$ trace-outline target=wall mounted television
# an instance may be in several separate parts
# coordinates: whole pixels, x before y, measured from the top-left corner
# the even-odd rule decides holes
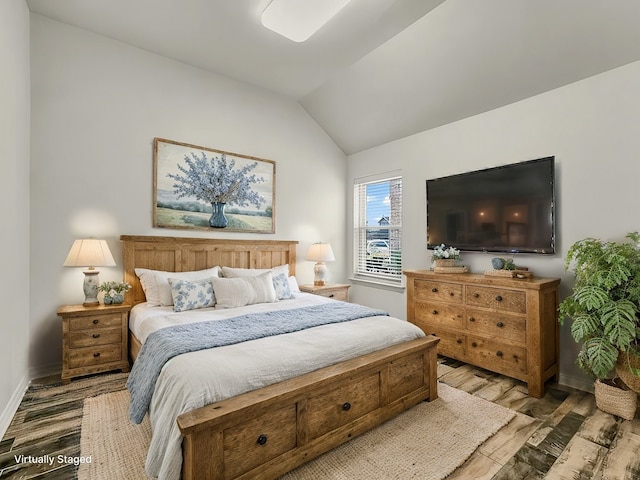
[[[439,178],[426,180],[427,210],[427,237],[428,249],[443,244],[465,251],[548,254],[555,254],[555,158],[551,156],[538,159]]]

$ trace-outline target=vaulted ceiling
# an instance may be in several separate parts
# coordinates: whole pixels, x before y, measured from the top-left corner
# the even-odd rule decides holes
[[[261,26],[260,15],[271,0],[26,0],[31,11],[200,68],[268,89],[298,101],[348,155],[473,115],[479,114],[632,62],[640,59],[640,0],[354,0],[306,42],[294,43]]]

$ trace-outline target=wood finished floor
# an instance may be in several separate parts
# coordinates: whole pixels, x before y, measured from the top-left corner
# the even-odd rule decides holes
[[[548,384],[545,397],[541,399],[529,398],[525,385],[521,382],[452,360],[440,357],[438,375],[442,382],[516,411],[516,418],[477,449],[467,462],[450,475],[446,480],[531,480],[538,479],[561,480],[569,479],[622,480],[640,480],[640,417],[628,422],[596,409],[593,395],[554,384]],[[0,479],[76,479],[77,467],[71,464],[60,464],[56,461],[52,466],[16,461],[16,456],[22,455],[36,457],[47,455],[57,460],[57,455],[80,456],[80,439],[83,399],[124,388],[127,374],[109,374],[74,380],[70,385],[61,385],[59,378],[47,378],[32,383],[0,445]]]

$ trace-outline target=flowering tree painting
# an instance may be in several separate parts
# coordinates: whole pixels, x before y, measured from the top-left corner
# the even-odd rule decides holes
[[[156,181],[154,226],[177,228],[224,229],[232,231],[246,231],[274,233],[273,205],[275,173],[275,162],[156,138],[154,152],[156,172]]]

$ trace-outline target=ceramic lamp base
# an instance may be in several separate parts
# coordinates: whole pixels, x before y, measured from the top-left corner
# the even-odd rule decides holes
[[[326,265],[322,262],[317,262],[314,267],[314,276],[315,274],[314,283],[315,286],[323,286],[326,284],[327,270]]]
[[[99,302],[97,297],[99,284],[99,271],[95,270],[89,270],[83,272],[85,276],[84,279],[83,290],[85,295],[85,299],[82,306],[98,306]]]

